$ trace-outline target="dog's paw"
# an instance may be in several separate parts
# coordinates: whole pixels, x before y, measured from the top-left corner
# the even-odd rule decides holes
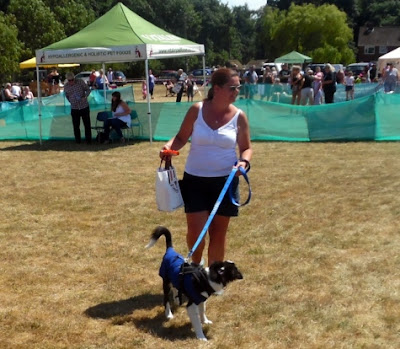
[[[166,304],[165,313],[166,319],[169,320],[173,319],[174,316],[171,310],[169,303]]]
[[[205,317],[201,320],[202,324],[213,324],[213,322],[207,318]]]

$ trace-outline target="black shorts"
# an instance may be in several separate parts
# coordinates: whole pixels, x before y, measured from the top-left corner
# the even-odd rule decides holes
[[[183,178],[180,182],[181,190],[185,206],[185,213],[191,213],[205,211],[211,212],[224,186],[229,175],[221,177],[200,177],[191,175],[185,172]],[[232,203],[229,194],[229,189],[223,199],[217,211],[216,215],[227,216],[238,216],[238,207]],[[239,196],[238,185],[239,179],[235,176],[231,184],[233,187],[233,195],[236,201],[239,202]]]
[[[354,86],[346,85],[345,87],[345,91],[352,91],[354,88]]]

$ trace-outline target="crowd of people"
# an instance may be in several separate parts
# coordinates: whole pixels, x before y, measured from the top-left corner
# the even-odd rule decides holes
[[[33,94],[29,87],[30,86],[22,86],[18,83],[6,83],[4,87],[4,88],[1,89],[0,99],[0,103],[2,101],[7,102],[28,101],[32,101],[34,98]]]
[[[279,102],[281,97],[283,96],[291,100],[291,104],[296,105],[319,105],[323,103],[329,104],[334,102],[335,93],[338,85],[344,85],[346,93],[346,100],[353,100],[356,86],[359,83],[381,82],[386,93],[394,92],[399,78],[398,70],[394,68],[393,63],[388,63],[378,75],[375,64],[367,65],[361,73],[354,77],[352,70],[345,70],[341,69],[336,71],[333,65],[328,63],[324,65],[322,70],[320,66],[316,66],[315,71],[308,68],[304,70],[300,65],[293,65],[289,68],[288,64],[283,64],[282,69],[278,72],[275,67],[265,66],[262,77],[258,76],[254,65],[249,68],[242,76],[242,82],[244,86],[242,93],[246,99],[253,99],[257,92],[260,96],[260,100],[266,100],[275,102]]]

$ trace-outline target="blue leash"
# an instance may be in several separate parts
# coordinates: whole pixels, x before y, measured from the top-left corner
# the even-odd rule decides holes
[[[224,197],[229,188],[229,193],[231,200],[233,204],[239,207],[248,204],[251,198],[251,189],[249,181],[246,170],[242,167],[237,168],[233,168],[227,179],[221,192],[202,230],[196,242],[193,246],[188,255],[187,259],[190,259],[193,254],[203,239]],[[242,204],[238,203],[233,196],[233,187],[231,184],[233,179],[235,175],[238,170],[239,170],[245,179],[249,187],[249,190],[247,200]]]

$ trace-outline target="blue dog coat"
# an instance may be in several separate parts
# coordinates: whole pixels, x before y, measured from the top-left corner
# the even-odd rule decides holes
[[[190,300],[197,305],[205,301],[208,297],[203,296],[201,293],[204,291],[210,295],[214,292],[209,293],[210,287],[206,281],[206,277],[203,274],[201,268],[197,268],[193,267],[189,273],[182,273],[182,267],[184,263],[184,258],[171,247],[169,247],[166,252],[159,270],[159,274],[162,278],[170,281],[174,287],[187,296],[189,300]]]

